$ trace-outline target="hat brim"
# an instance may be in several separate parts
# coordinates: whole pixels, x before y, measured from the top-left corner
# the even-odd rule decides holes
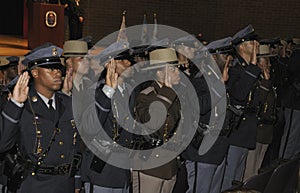
[[[257,58],[268,57],[274,57],[278,55],[276,54],[257,54],[256,58],[257,56]]]
[[[233,52],[233,50],[232,46],[227,46],[223,48],[214,49],[210,49],[208,50],[210,54],[228,54]]]
[[[65,77],[66,71],[66,67],[64,66],[60,63],[55,63],[51,64],[44,64],[36,66],[37,67],[51,69],[57,69],[61,71],[63,77],[64,75]]]
[[[3,87],[2,92],[8,92],[12,91],[12,90],[16,84],[19,78],[19,75],[16,76],[16,77]]]
[[[61,63],[61,59],[57,57],[54,57],[50,58],[42,58],[37,60],[31,61],[28,62],[28,69],[30,70],[35,67],[38,67],[48,65],[52,65],[59,64],[63,66]]]
[[[197,43],[196,41],[198,40],[196,40],[192,42],[188,42],[176,43],[173,45],[176,47],[183,46],[196,49],[198,48]]]
[[[166,66],[167,65],[172,66],[176,66],[180,64],[178,61],[173,61],[175,62],[160,62],[149,64],[152,65],[141,69],[142,71],[153,70],[162,68]]]
[[[262,39],[256,34],[251,34],[245,37],[239,38],[235,38],[237,39],[232,40],[232,44],[235,46],[241,45],[240,44],[248,41],[252,41],[255,40],[259,41],[259,39]]]
[[[9,59],[8,61],[5,57],[1,57],[0,60],[0,68],[3,67],[5,67],[9,65]]]

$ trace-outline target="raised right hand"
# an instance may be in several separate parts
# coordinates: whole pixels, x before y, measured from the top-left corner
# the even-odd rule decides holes
[[[14,88],[12,95],[12,97],[16,102],[23,103],[27,100],[29,89],[28,85],[30,76],[29,78],[28,72],[23,72],[25,73],[21,74]]]
[[[254,65],[257,65],[257,54],[259,50],[259,42],[255,40],[253,42],[253,49],[251,54],[250,63]]]
[[[118,74],[116,72],[116,65],[117,65],[114,59],[112,59],[108,64],[107,62],[106,69],[107,67],[106,81],[106,85],[107,85],[115,89],[117,88],[118,83],[117,79],[118,81]]]
[[[72,91],[73,85],[73,80],[72,73],[73,75],[73,70],[72,68],[68,68],[66,72],[66,75],[64,79],[62,90],[62,92],[66,93],[70,93],[71,89]]]

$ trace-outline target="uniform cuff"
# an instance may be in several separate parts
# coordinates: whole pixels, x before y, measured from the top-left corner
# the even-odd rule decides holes
[[[17,123],[19,120],[21,116],[22,111],[22,107],[17,106],[12,100],[11,100],[7,102],[4,107],[2,112],[2,116],[10,121],[14,123]]]
[[[103,85],[105,86],[102,88],[102,90],[106,96],[110,99],[111,99],[115,92],[115,89],[107,85]]]
[[[16,101],[12,98],[10,100],[16,105],[20,108],[22,108],[24,105],[24,103],[20,103]]]
[[[252,64],[249,64],[245,72],[250,76],[256,79],[256,77],[257,79],[260,73],[261,73],[261,69],[257,66]]]

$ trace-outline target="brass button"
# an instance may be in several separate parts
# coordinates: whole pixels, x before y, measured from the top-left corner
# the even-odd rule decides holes
[[[38,97],[34,96],[31,98],[32,102],[37,102],[37,98]]]
[[[59,141],[59,145],[63,145],[63,141]]]
[[[60,156],[61,159],[64,159],[65,157],[64,153],[63,155],[62,153]]]

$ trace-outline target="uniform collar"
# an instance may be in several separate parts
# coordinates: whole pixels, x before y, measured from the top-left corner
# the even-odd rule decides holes
[[[125,83],[124,83],[121,85],[118,84],[118,89],[123,96],[123,93],[126,88]]]
[[[237,54],[237,57],[240,64],[244,67],[249,65],[241,56]]]
[[[83,80],[82,78],[79,82],[75,81],[73,81],[74,86],[77,91],[81,90],[80,89],[80,85],[83,85]]]
[[[37,93],[43,101],[48,108],[48,102],[51,98],[53,100],[52,105],[53,108],[56,109],[55,94],[54,92],[53,96],[49,99],[40,93],[38,91]]]

